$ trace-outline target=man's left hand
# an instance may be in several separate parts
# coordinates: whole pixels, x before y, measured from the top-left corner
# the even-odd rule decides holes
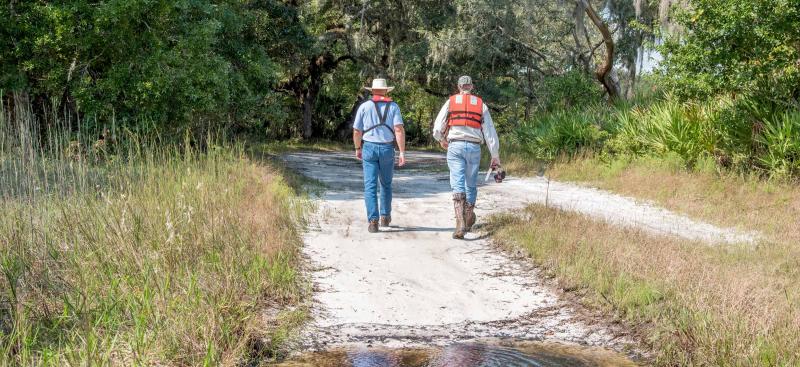
[[[406,162],[404,154],[404,152],[401,152],[399,156],[398,162],[398,166],[402,167],[403,166],[404,166]]]

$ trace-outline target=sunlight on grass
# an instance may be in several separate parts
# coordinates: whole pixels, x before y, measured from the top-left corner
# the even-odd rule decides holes
[[[261,314],[266,304],[293,304],[299,301],[305,288],[297,270],[302,218],[307,206],[270,167],[250,161],[236,146],[219,146],[210,141],[204,151],[182,145],[172,146],[138,143],[97,151],[63,135],[41,146],[21,123],[3,119],[0,132],[0,257],[0,365],[129,365],[136,364],[201,365],[238,364],[248,353],[253,340],[270,337]]]
[[[696,169],[689,171],[668,160],[644,157],[635,159],[622,157],[608,161],[590,157],[556,164],[547,172],[555,179],[582,183],[640,199],[651,200],[669,209],[719,225],[736,227],[741,229],[759,231],[767,235],[771,241],[787,244],[800,244],[800,189],[792,181],[765,180],[755,175],[745,176],[729,173],[719,173],[713,170]]]
[[[796,311],[800,300],[800,274],[796,272],[778,272],[775,267],[799,256],[796,246],[764,242],[755,248],[747,245],[711,246],[701,243],[652,235],[634,229],[622,229],[595,219],[533,204],[519,215],[499,215],[491,218],[489,228],[494,231],[504,247],[523,250],[531,260],[556,277],[562,288],[585,295],[581,300],[594,308],[602,309],[626,321],[655,353],[655,364],[664,366],[681,365],[790,366],[800,362],[800,314]]]

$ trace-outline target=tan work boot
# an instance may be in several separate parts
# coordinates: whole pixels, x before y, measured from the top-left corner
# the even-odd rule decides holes
[[[371,233],[375,233],[379,232],[378,220],[370,220],[369,222],[368,231]]]
[[[390,225],[391,221],[391,216],[380,216],[380,226],[384,227],[388,227]]]
[[[452,238],[457,239],[463,239],[465,234],[465,209],[466,197],[464,193],[455,193],[453,196],[454,207],[456,220],[456,227],[453,233]]]
[[[465,230],[466,232],[470,232],[472,228],[476,221],[476,216],[474,211],[475,205],[476,204],[472,204],[466,203],[465,206]]]

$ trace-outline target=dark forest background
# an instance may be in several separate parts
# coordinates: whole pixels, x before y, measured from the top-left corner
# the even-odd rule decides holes
[[[412,143],[430,144],[429,126],[445,96],[452,92],[458,75],[472,75],[479,93],[488,101],[500,131],[531,155],[548,158],[593,148],[612,154],[678,154],[687,166],[711,159],[722,168],[754,169],[794,176],[800,167],[798,104],[800,84],[800,4],[792,0],[648,0],[404,1],[289,1],[134,0],[10,1],[0,7],[0,90],[8,115],[21,106],[32,111],[39,126],[55,126],[56,119],[96,136],[123,128],[167,137],[202,136],[213,130],[271,139],[320,139],[346,141],[353,111],[365,96],[363,88],[374,76],[387,77],[397,88],[393,96],[402,108]]]

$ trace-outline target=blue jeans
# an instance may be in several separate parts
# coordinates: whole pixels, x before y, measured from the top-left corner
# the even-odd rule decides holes
[[[477,196],[477,184],[481,153],[481,146],[477,143],[462,141],[453,141],[449,143],[447,154],[447,160],[450,173],[450,183],[453,193],[466,193],[466,199],[469,204],[475,204]]]
[[[363,141],[362,155],[364,184],[364,197],[368,219],[370,221],[379,219],[378,199],[377,196],[378,183],[380,183],[380,216],[391,216],[392,188],[392,183],[394,163],[394,144],[380,144]]]

